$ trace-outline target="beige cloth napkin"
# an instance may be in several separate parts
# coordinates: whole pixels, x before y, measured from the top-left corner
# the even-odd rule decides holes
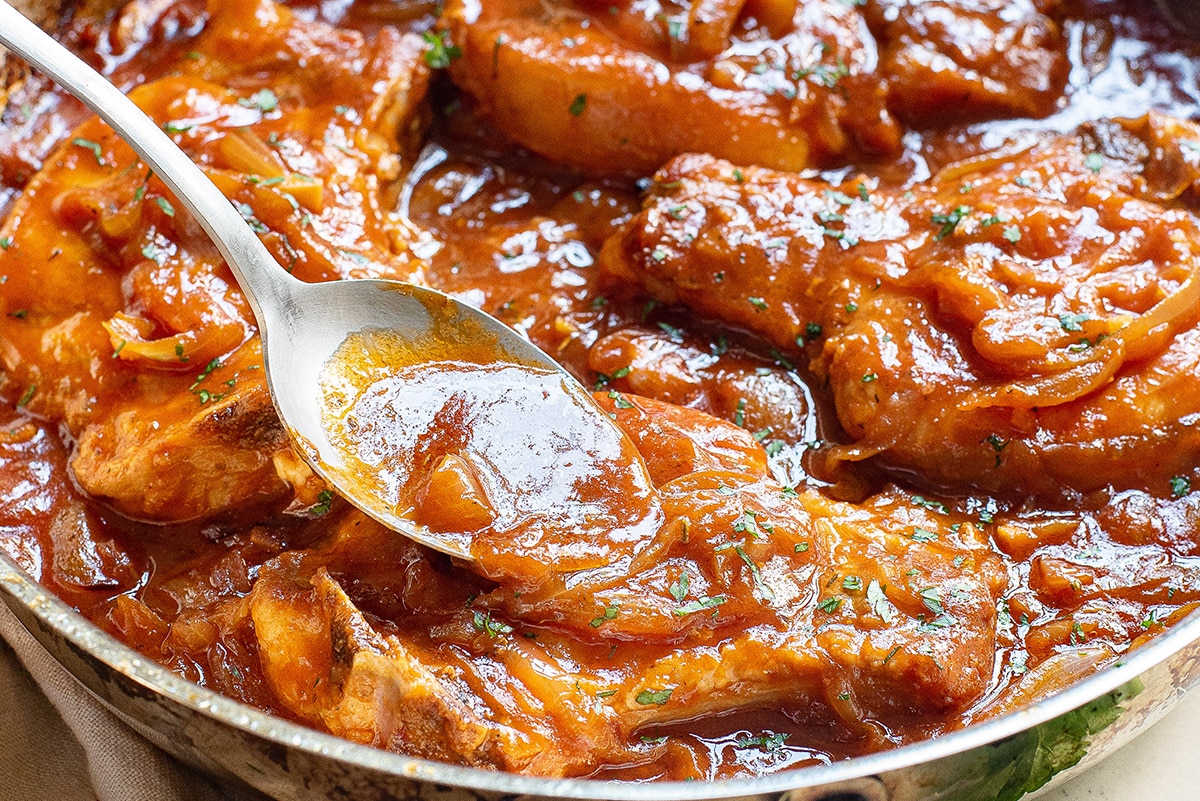
[[[266,801],[264,796],[224,789],[169,757],[112,715],[36,642],[4,604],[0,606],[0,801]]]

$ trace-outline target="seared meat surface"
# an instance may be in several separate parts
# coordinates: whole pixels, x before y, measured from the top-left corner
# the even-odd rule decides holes
[[[1042,115],[1052,110],[1067,78],[1066,43],[1057,2],[801,2],[654,2],[646,4],[508,0],[455,0],[447,5],[444,21],[463,58],[450,65],[456,81],[475,97],[498,128],[514,141],[542,155],[594,173],[649,173],[675,154],[699,152],[780,169],[796,170],[857,155],[891,158],[900,152],[903,129],[894,114],[912,121],[1019,114]]]
[[[877,459],[948,489],[1060,497],[1064,489],[1090,491],[1105,486],[1166,488],[1171,477],[1190,470],[1200,449],[1191,420],[1200,409],[1197,362],[1200,234],[1193,214],[1173,201],[1190,197],[1197,174],[1191,146],[1200,132],[1188,123],[1153,117],[1055,137],[1026,149],[952,164],[930,182],[908,189],[884,189],[865,176],[834,184],[700,156],[681,156],[658,173],[643,210],[606,244],[599,261],[606,270],[644,286],[656,297],[755,333],[807,364],[829,387],[842,428],[853,443],[836,450],[838,459]]]
[[[474,548],[470,565],[424,549],[368,519],[319,480],[286,438],[267,395],[257,325],[226,264],[166,188],[107,127],[9,61],[0,125],[0,197],[9,209],[0,242],[0,547],[99,626],[182,676],[272,713],[361,743],[463,765],[552,777],[722,779],[819,764],[944,735],[1048,695],[1120,658],[1200,604],[1200,442],[1200,281],[1197,277],[1200,110],[1200,52],[1136,4],[1031,0],[651,2],[452,0],[448,3],[138,0],[77,5],[58,35],[102,66],[199,163],[288,272],[308,281],[385,276],[433,286],[484,308],[540,345],[584,384],[560,404],[561,377],[478,360],[396,367],[371,331],[352,338],[362,357],[323,385],[347,402],[342,422],[366,481],[408,475],[393,497],[401,512]],[[472,389],[504,380],[503,406],[472,405]],[[554,447],[530,447],[529,431],[557,433]]]

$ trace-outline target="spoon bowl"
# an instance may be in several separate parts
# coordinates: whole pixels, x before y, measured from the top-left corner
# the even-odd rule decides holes
[[[362,473],[363,461],[353,459],[354,442],[330,436],[329,425],[346,412],[330,404],[340,398],[329,369],[345,356],[353,368],[355,336],[386,334],[393,353],[401,342],[411,365],[427,357],[467,366],[500,362],[558,376],[562,387],[577,404],[591,401],[572,376],[534,345],[489,315],[438,291],[392,280],[342,280],[310,285],[291,276],[275,260],[233,205],[175,143],[118,89],[8,4],[0,0],[0,43],[51,78],[105,120],[158,175],[214,242],[241,286],[258,322],[268,386],[276,409],[298,452],[339,494],[379,522],[424,545],[465,560],[472,560],[468,538],[438,533],[412,519],[387,486]],[[609,426],[607,418],[593,403],[589,408]],[[404,466],[390,465],[392,482]]]
[[[348,280],[314,284],[296,281],[286,284],[259,313],[268,382],[277,410],[297,450],[314,469],[354,505],[383,524],[427,546],[462,559],[473,559],[464,539],[436,533],[405,515],[386,485],[376,480],[376,471],[362,470],[354,443],[334,433],[338,428],[330,418],[344,418],[354,398],[342,398],[335,385],[340,368],[354,370],[356,361],[370,357],[371,340],[395,338],[397,331],[413,357],[435,356],[441,361],[470,363],[501,361],[556,374],[571,385],[577,382],[543,352],[497,320],[445,294],[416,285],[386,280]],[[390,367],[404,366],[392,357]]]

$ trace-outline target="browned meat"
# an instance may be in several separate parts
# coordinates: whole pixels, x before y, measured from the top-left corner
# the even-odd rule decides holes
[[[81,487],[131,517],[159,521],[200,519],[286,496],[290,487],[312,478],[283,452],[287,445],[260,376],[261,359],[250,309],[214,247],[128,147],[94,118],[59,148],[17,202],[3,230],[0,269],[7,282],[0,331],[3,384],[12,400],[40,415],[63,419],[78,445],[71,466]],[[399,174],[401,158],[419,132],[427,74],[420,38],[384,28],[374,39],[299,19],[286,9],[266,2],[214,3],[214,18],[187,64],[203,78],[179,75],[137,88],[132,96],[202,164],[288,270],[308,280],[371,275],[409,277],[418,266],[380,205],[382,190]]]
[[[1200,233],[1194,215],[1166,199],[1190,191],[1197,172],[1189,149],[1198,132],[1184,123],[1158,118],[1049,140],[1027,150],[955,165],[927,185],[889,191],[865,179],[835,185],[699,156],[680,157],[661,171],[641,213],[600,254],[604,269],[645,286],[658,297],[755,332],[790,353],[804,347],[814,373],[827,380],[842,427],[854,444],[834,451],[842,459],[873,457],[945,487],[1054,495],[1063,487],[1084,490],[1105,486],[1148,486],[1165,493],[1171,477],[1191,470],[1200,447],[1192,420],[1200,408],[1197,361]]]
[[[551,158],[592,172],[647,174],[678,153],[699,152],[780,169],[797,170],[865,154],[875,158],[897,154],[902,132],[891,111],[925,123],[936,118],[1050,113],[1062,90],[1068,70],[1065,39],[1055,18],[1027,0],[1014,4],[985,0],[926,3],[895,1],[856,3],[834,0],[811,2],[656,2],[646,5],[498,0],[475,3],[458,1],[447,4],[445,21],[460,58],[449,65],[457,83],[471,93],[500,129],[518,143]]]
[[[667,521],[649,555],[639,555],[628,569],[579,571],[548,590],[514,581],[488,589],[429,574],[410,545],[359,516],[348,517],[334,539],[307,552],[282,555],[261,572],[252,595],[252,614],[269,681],[286,708],[346,736],[440,759],[548,775],[581,774],[604,763],[632,759],[633,735],[648,728],[747,710],[777,708],[816,721],[841,721],[858,737],[879,745],[892,737],[887,720],[962,714],[991,684],[997,600],[1008,584],[1004,568],[977,527],[958,519],[930,520],[923,510],[897,498],[867,510],[784,489],[767,475],[760,449],[748,432],[700,413],[613,392],[599,396],[634,439],[657,480]],[[442,586],[434,597],[422,593],[421,586]]]
[[[888,108],[908,121],[961,120],[989,116],[1043,116],[1053,112],[1068,77],[1065,34],[1061,26],[1063,0],[890,0],[871,0],[864,5],[865,18],[880,40],[880,71],[888,76]]]

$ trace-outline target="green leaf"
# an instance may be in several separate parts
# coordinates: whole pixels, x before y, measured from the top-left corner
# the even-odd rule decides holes
[[[647,705],[665,705],[671,696],[673,689],[665,689],[663,690],[643,690],[636,696],[635,700],[638,704]]]
[[[887,598],[884,588],[877,580],[872,579],[868,585],[866,595],[867,600],[874,612],[882,619],[885,624],[890,624],[893,619],[895,609]]]
[[[915,527],[912,537],[913,540],[919,542],[928,542],[936,540],[939,537],[936,533],[920,527]]]
[[[91,152],[100,166],[104,166],[105,162],[103,158],[103,153],[101,145],[94,141],[83,138],[76,138],[72,140],[72,144],[85,149]]]
[[[688,592],[690,581],[686,572],[681,572],[678,579],[667,588],[669,592],[676,602],[682,603]]]
[[[238,104],[244,107],[256,109],[263,113],[267,113],[274,111],[278,108],[278,99],[274,92],[268,88],[263,88],[249,97],[239,99]]]
[[[450,43],[445,32],[427,31],[421,35],[428,46],[422,55],[426,63],[431,69],[444,69],[450,66],[451,62],[463,56],[461,48]]]

